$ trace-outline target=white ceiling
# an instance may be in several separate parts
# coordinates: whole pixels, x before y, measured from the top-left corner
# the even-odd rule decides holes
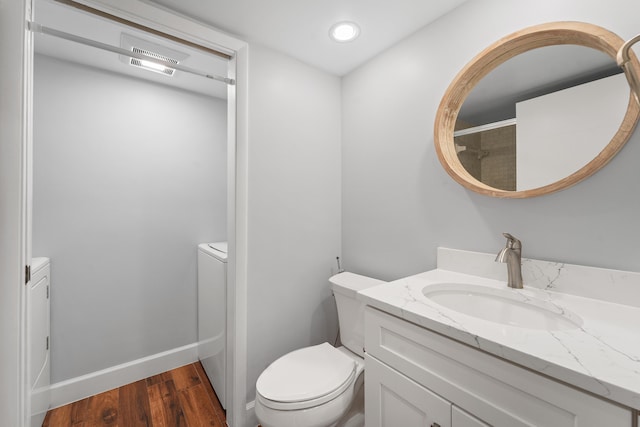
[[[199,20],[249,41],[255,41],[338,75],[344,75],[383,50],[468,0],[328,0],[312,2],[305,0],[144,0]],[[471,121],[487,119],[478,115],[493,103],[491,111],[502,114],[501,107],[532,92],[565,80],[576,79],[585,69],[595,73],[610,65],[611,59],[591,49],[573,47],[571,56],[564,51],[565,47],[537,50],[517,57],[495,70],[478,85],[469,96],[461,113]],[[123,33],[189,55],[181,64],[210,73],[227,76],[227,61],[211,54],[116,23],[62,4],[53,0],[35,0],[35,19],[39,24],[114,46],[120,46]],[[38,33],[35,44],[36,52],[109,71],[128,75],[220,98],[226,98],[226,84],[178,71],[172,78],[130,66],[116,54]],[[352,43],[334,43],[328,36],[329,28],[336,22],[342,20],[356,21],[361,27],[361,36]],[[541,72],[539,64],[556,64],[543,67],[548,73]],[[571,58],[568,63],[562,58]],[[512,72],[519,67],[520,72]]]
[[[289,0],[143,0],[212,26],[250,42],[256,42],[292,56],[306,63],[340,76],[347,73],[382,51],[468,0],[325,0],[321,1]],[[123,33],[190,55],[182,64],[208,73],[227,76],[227,62],[213,55],[121,25],[51,0],[35,0],[35,19],[39,24],[89,39],[119,47]],[[35,41],[36,52],[65,60],[221,98],[226,98],[226,84],[178,71],[170,77],[139,69],[128,65],[115,54],[47,35],[37,34]],[[329,29],[334,23],[345,20],[354,21],[361,27],[360,38],[350,43],[336,43],[329,38]]]
[[[296,0],[146,0],[210,25],[250,42],[256,42],[287,54],[313,66],[341,76],[349,72],[382,51],[468,0],[324,0],[318,1]],[[361,28],[360,38],[348,43],[336,43],[329,39],[329,29],[334,23],[346,20],[356,22]]]

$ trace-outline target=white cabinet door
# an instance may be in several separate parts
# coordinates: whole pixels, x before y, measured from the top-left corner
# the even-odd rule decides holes
[[[30,358],[29,377],[29,385],[32,390],[40,387],[49,385],[49,374],[48,370],[49,366],[49,332],[50,326],[49,315],[49,267],[45,267],[40,273],[31,280],[27,303],[27,322]]]
[[[50,352],[49,347],[50,325],[50,302],[49,298],[50,276],[50,268],[49,261],[45,258],[32,258],[32,264],[33,274],[27,296],[26,306],[27,316],[27,337],[28,343],[27,352],[29,385],[31,394],[31,426],[41,426],[50,403]]]
[[[208,253],[214,251],[205,244],[200,244],[197,259],[198,289],[198,312],[197,319],[198,341],[198,356],[206,373],[223,408],[226,408],[226,343],[227,335],[226,314],[226,282],[227,263]],[[204,245],[205,249],[201,249]]]
[[[454,405],[452,407],[452,427],[490,427],[489,425],[483,422],[459,408]]]
[[[395,372],[436,393],[444,399],[472,414],[490,425],[512,427],[599,427],[604,426],[631,427],[633,416],[631,410],[542,376],[413,324],[368,307],[365,312],[365,346],[368,356],[383,363]]]
[[[365,355],[365,394],[366,398],[365,409],[365,426],[370,427],[451,427],[451,404],[445,400],[369,355]]]

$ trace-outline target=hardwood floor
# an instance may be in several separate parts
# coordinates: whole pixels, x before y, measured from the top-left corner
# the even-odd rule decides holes
[[[50,411],[46,416],[42,427],[95,427],[99,426],[118,427],[226,427],[225,414],[205,373],[200,362],[188,365],[120,387]]]

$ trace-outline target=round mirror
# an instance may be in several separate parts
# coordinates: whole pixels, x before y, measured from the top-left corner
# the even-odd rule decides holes
[[[640,109],[632,96],[624,75],[615,63],[615,55],[624,41],[613,33],[588,23],[561,22],[532,27],[513,34],[495,43],[472,60],[456,77],[443,97],[436,117],[435,140],[437,154],[446,171],[459,183],[476,192],[497,197],[523,198],[554,192],[579,182],[603,167],[621,148],[630,136],[638,121]],[[634,66],[638,66],[637,58],[633,58]]]

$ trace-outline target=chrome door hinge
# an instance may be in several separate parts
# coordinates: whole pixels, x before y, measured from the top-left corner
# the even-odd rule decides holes
[[[31,267],[30,265],[26,265],[25,268],[25,285],[29,283],[31,280]]]

